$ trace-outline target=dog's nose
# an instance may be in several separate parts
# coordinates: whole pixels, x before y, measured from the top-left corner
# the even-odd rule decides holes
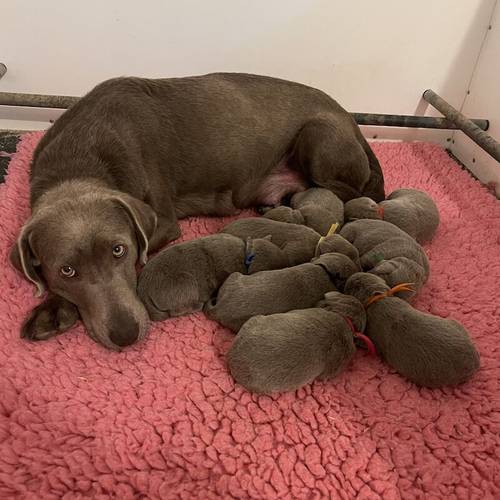
[[[110,340],[116,345],[120,347],[128,346],[136,342],[138,338],[139,330],[139,326],[135,323],[126,328],[120,328],[110,331]]]
[[[113,320],[109,326],[109,339],[116,345],[120,347],[124,347],[132,344],[137,341],[139,334],[139,324],[131,315],[119,308],[113,315]]]

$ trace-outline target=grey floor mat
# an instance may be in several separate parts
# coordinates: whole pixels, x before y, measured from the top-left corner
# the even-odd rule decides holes
[[[4,179],[7,172],[10,159],[9,154],[16,152],[17,145],[21,136],[15,134],[9,133],[4,133],[0,132],[0,183],[4,182]]]

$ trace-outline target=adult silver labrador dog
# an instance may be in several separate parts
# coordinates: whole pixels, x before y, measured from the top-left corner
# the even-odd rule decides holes
[[[377,201],[384,199],[383,178],[379,163],[350,114],[323,92],[300,84],[263,76],[219,73],[193,77],[165,79],[117,78],[101,83],[58,119],[39,143],[34,155],[31,174],[31,215],[11,253],[11,262],[42,292],[49,290],[46,299],[31,312],[22,327],[22,337],[41,340],[66,330],[81,317],[90,336],[108,348],[117,349],[133,343],[145,335],[148,321],[146,310],[136,294],[136,263],[146,261],[147,255],[180,235],[177,219],[196,214],[228,215],[248,206],[275,206],[286,196],[312,186],[328,187],[344,201],[365,195]]]

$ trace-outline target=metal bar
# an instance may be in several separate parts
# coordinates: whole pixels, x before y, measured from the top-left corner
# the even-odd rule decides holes
[[[381,126],[392,127],[425,128],[440,129],[459,129],[456,125],[445,118],[421,116],[404,115],[382,114],[356,113],[351,113],[358,124],[359,125]],[[474,119],[473,121],[477,126],[483,130],[487,130],[489,126],[489,121],[485,119]]]
[[[6,74],[7,70],[6,64],[0,63],[0,79]]]
[[[50,95],[30,94],[16,93],[0,92],[0,105],[31,107],[50,108],[65,109],[76,103],[79,99],[78,97],[68,96]]]
[[[27,133],[32,132],[35,130],[33,129],[0,129],[0,139],[5,136],[14,135],[19,135]]]
[[[395,127],[427,128],[440,129],[461,129],[460,125],[452,120],[444,118],[427,117],[404,115],[376,114],[364,113],[351,113],[358,124],[363,125]],[[80,98],[71,96],[45,95],[14,93],[0,92],[0,105],[65,109],[76,103]],[[488,129],[489,124],[488,120],[482,119],[469,120],[479,129],[483,131]]]
[[[423,98],[446,117],[446,118],[452,122],[463,132],[496,160],[500,163],[500,143],[498,142],[464,115],[449,104],[433,91],[429,89],[423,93]]]

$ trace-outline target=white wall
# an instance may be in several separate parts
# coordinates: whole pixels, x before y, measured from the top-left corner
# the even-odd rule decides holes
[[[487,117],[490,121],[490,127],[488,132],[495,140],[500,141],[500,1],[496,7],[491,22],[491,28],[487,33],[481,53],[470,86],[470,93],[466,98],[462,111],[467,116]],[[466,136],[459,132],[455,132],[452,138],[451,150],[482,182],[491,184],[491,188],[496,191],[496,195],[500,198],[500,163],[496,161]]]
[[[8,67],[7,75],[0,81],[0,91],[80,95],[102,80],[115,75],[178,76],[216,71],[241,71],[267,74],[303,82],[325,90],[350,111],[405,114],[432,113],[421,100],[422,91],[430,87],[454,104],[462,103],[495,0],[276,0],[272,1],[224,0],[187,0],[174,2],[166,0],[87,0],[79,2],[59,0],[3,0],[1,9],[0,58]],[[33,119],[47,120],[54,112],[0,108],[0,128],[43,127],[45,123],[33,123]],[[427,135],[393,129],[365,129],[368,136],[378,133],[379,137],[428,138],[445,143],[447,132],[432,131]]]

